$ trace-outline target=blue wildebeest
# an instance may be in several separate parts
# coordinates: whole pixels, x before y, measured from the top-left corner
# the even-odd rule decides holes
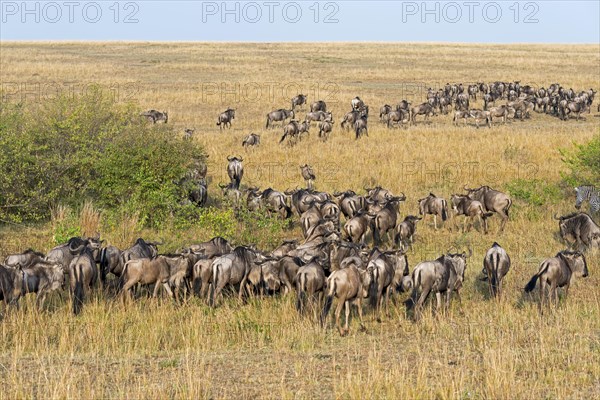
[[[266,116],[266,128],[269,128],[269,126],[273,126],[273,122],[280,122],[284,123],[288,119],[294,119],[295,115],[294,110],[279,109],[270,112]]]
[[[488,279],[491,295],[498,298],[501,296],[502,280],[509,270],[511,265],[511,261],[506,251],[496,242],[494,242],[490,249],[487,251],[483,261],[484,268]]]
[[[153,109],[148,111],[141,114],[141,116],[143,116],[147,118],[147,120],[153,122],[151,123],[156,123],[163,120],[164,124],[168,122],[168,113],[166,112],[160,112],[156,110]]]
[[[340,209],[346,219],[350,219],[355,215],[361,210],[364,210],[366,205],[365,198],[356,194],[353,190],[348,190],[344,192],[334,192],[333,196],[337,198]]]
[[[359,139],[361,137],[363,133],[368,137],[367,116],[363,115],[355,121],[354,125],[355,135],[355,139]]]
[[[541,263],[538,271],[527,284],[524,291],[528,293],[534,290],[538,279],[540,282],[540,302],[539,304],[540,312],[543,312],[543,306],[546,300],[550,302],[553,295],[555,304],[558,304],[558,287],[565,287],[565,299],[567,295],[569,287],[575,276],[588,277],[588,272],[587,263],[584,255],[579,252],[561,251],[555,257],[546,259]]]
[[[291,99],[291,109],[294,110],[296,106],[300,106],[306,104],[307,96],[306,96],[302,94],[298,94],[298,95]]]
[[[37,252],[31,249],[26,249],[23,253],[17,254],[12,254],[7,256],[4,261],[4,265],[13,268],[19,267],[24,268],[39,262],[43,261],[45,256],[43,253]]]
[[[576,199],[575,208],[579,210],[583,202],[588,201],[589,203],[591,213],[595,214],[600,212],[600,190],[594,186],[588,185],[583,185],[575,188],[576,195]]]
[[[413,125],[416,124],[416,116],[419,115],[424,115],[424,121],[427,122],[427,119],[429,115],[431,115],[435,116],[435,111],[432,105],[426,102],[416,106],[412,107],[410,111],[411,121]]]
[[[241,181],[243,177],[244,172],[243,165],[243,157],[228,156],[227,159],[228,161],[227,172],[230,179],[232,188],[239,190]]]
[[[396,228],[396,233],[394,241],[397,246],[412,247],[412,243],[414,242],[414,237],[416,230],[416,223],[423,218],[418,216],[408,215]]]
[[[73,305],[72,310],[75,315],[79,314],[83,306],[86,288],[89,290],[94,286],[98,277],[98,271],[96,267],[96,261],[88,240],[85,240],[77,246],[72,243],[69,246],[69,250],[74,256],[70,263],[69,268],[70,288],[73,301]]]
[[[572,248],[576,248],[581,251],[587,248],[597,247],[600,248],[600,228],[587,213],[577,212],[565,216],[557,217],[555,215],[555,219],[559,220],[559,227],[562,240]]]
[[[0,264],[0,300],[3,300],[5,304],[5,309],[10,305],[18,307],[18,300],[21,295],[24,279],[24,272],[17,268],[11,268]]]
[[[385,234],[395,229],[397,221],[398,210],[400,202],[405,201],[406,197],[403,193],[401,196],[389,198],[380,210],[373,214],[372,228],[373,234],[374,245],[378,247],[381,243]]]
[[[254,133],[250,133],[249,135],[244,138],[242,142],[242,146],[246,149],[250,147],[256,147],[260,145],[260,135],[258,135]]]
[[[493,212],[498,214],[502,219],[500,231],[504,230],[505,225],[509,218],[509,210],[512,205],[512,201],[509,196],[502,192],[493,189],[488,186],[480,186],[479,188],[471,189],[465,186],[464,190],[468,192],[468,197],[479,202],[483,205],[486,212]]]
[[[36,304],[39,310],[42,310],[45,299],[48,293],[60,289],[63,285],[65,278],[64,272],[60,264],[43,261],[39,261],[25,268],[19,268],[23,276],[23,282],[21,295],[25,295],[28,293],[37,293]]]
[[[222,129],[226,127],[230,128],[231,126],[231,121],[236,118],[235,117],[235,110],[230,108],[229,108],[219,115],[217,121],[216,125],[220,127],[220,129]]]
[[[238,298],[242,299],[249,273],[256,260],[263,260],[264,257],[249,247],[243,246],[238,246],[230,253],[216,258],[212,264],[212,285],[210,297],[210,305],[214,307],[216,299],[224,288],[228,285],[239,285]]]
[[[430,193],[427,197],[422,198],[418,200],[419,210],[419,215],[423,215],[424,217],[427,215],[433,215],[434,221],[434,229],[438,230],[437,229],[437,217],[440,216],[443,222],[447,220],[447,201],[439,196],[438,198],[434,193]]]
[[[316,112],[320,111],[325,112],[327,111],[327,107],[325,101],[319,100],[311,104],[310,109],[311,112]]]
[[[484,233],[488,233],[487,219],[494,214],[490,212],[486,212],[482,203],[467,196],[453,194],[451,197],[451,202],[453,209],[455,212],[455,218],[461,215],[465,215],[465,223],[463,226],[463,232],[469,231],[473,225],[473,221],[476,216],[479,219],[480,227],[483,227]]]
[[[382,306],[385,307],[386,314],[388,314],[389,297],[394,292],[402,289],[403,278],[409,275],[408,264],[404,249],[386,252],[374,251],[371,256],[367,266],[367,270],[371,275],[371,280],[369,288],[369,300],[371,305],[375,310],[377,321],[381,322],[381,312]]]
[[[307,264],[299,268],[295,277],[294,282],[297,292],[297,296],[296,307],[298,312],[302,315],[308,305],[307,302],[313,303],[313,305],[319,304],[325,287],[326,281],[325,272],[320,260],[319,257],[314,257],[306,263]],[[319,299],[315,298],[318,293]],[[316,312],[317,307],[314,308]]]

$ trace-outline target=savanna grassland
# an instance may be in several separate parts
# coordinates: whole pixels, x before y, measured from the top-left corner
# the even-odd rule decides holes
[[[337,44],[51,43],[0,43],[0,75],[5,95],[16,101],[38,102],[53,96],[58,88],[78,94],[94,83],[124,102],[134,102],[141,109],[165,110],[178,133],[192,127],[209,157],[209,196],[219,198],[218,182],[226,182],[226,156],[243,155],[245,168],[243,184],[284,189],[304,185],[298,166],[305,163],[314,165],[318,190],[361,189],[375,183],[408,196],[400,208],[401,216],[417,213],[416,200],[432,192],[446,198],[464,187],[485,184],[512,194],[514,202],[505,232],[498,234],[498,217],[491,218],[489,235],[474,230],[465,234],[453,228],[453,220],[436,232],[430,220],[419,225],[414,250],[408,254],[411,269],[420,261],[436,258],[450,247],[473,247],[474,255],[469,260],[460,305],[455,301],[448,316],[427,313],[418,325],[406,319],[401,296],[381,324],[367,312],[367,332],[358,332],[358,323],[352,319],[350,336],[340,337],[332,327],[324,330],[308,318],[297,317],[292,296],[239,303],[231,298],[213,310],[196,298],[178,306],[167,300],[140,299],[126,307],[112,297],[94,293],[79,317],[72,317],[66,294],[53,295],[45,312],[36,313],[32,297],[16,312],[6,313],[0,323],[0,398],[295,398],[584,399],[600,397],[600,256],[588,254],[590,277],[578,280],[556,310],[539,315],[536,296],[524,296],[522,289],[541,261],[563,249],[552,214],[573,212],[574,196],[561,177],[568,172],[558,149],[569,149],[600,134],[600,120],[595,105],[583,121],[565,120],[534,112],[529,120],[494,125],[492,129],[452,124],[451,115],[438,115],[426,125],[419,116],[417,126],[387,130],[377,119],[379,106],[406,98],[416,104],[424,99],[427,87],[446,84],[519,80],[537,87],[557,82],[577,90],[600,87],[600,48],[596,45]],[[265,114],[275,108],[289,108],[290,98],[302,91],[310,101],[325,99],[336,121],[331,139],[324,144],[317,139],[317,128],[294,148],[278,144],[282,128],[265,130]],[[107,226],[100,210],[90,210],[81,212],[81,234],[99,231],[108,242],[123,248],[139,235],[164,240],[164,251],[205,240],[220,232],[218,225],[199,223],[181,230],[167,223],[161,231],[145,229],[129,219]],[[44,224],[4,225],[0,230],[0,256],[32,247],[45,252],[54,246],[55,226],[62,216],[55,211],[53,221]],[[489,299],[486,283],[479,281],[483,255],[494,240],[508,250],[514,264],[505,281],[505,295],[498,303]],[[350,99],[358,95],[370,106],[369,136],[357,141],[339,126],[340,117],[350,109]],[[233,227],[229,239],[244,238],[269,251],[279,239],[301,237],[299,227],[240,235],[241,223]],[[232,129],[221,132],[215,124],[218,113],[229,107],[237,109]],[[241,148],[242,138],[252,131],[261,135],[261,147],[247,152]]]

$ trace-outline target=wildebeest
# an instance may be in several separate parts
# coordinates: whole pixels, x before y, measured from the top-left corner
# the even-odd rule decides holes
[[[424,115],[424,121],[426,122],[429,115],[431,115],[435,116],[435,111],[432,105],[426,102],[421,104],[417,106],[412,107],[410,111],[411,120],[412,124],[416,124],[416,116],[419,115]]]
[[[215,300],[224,288],[228,285],[239,285],[238,297],[241,299],[244,292],[248,274],[255,261],[259,258],[257,253],[248,247],[244,246],[237,246],[231,253],[218,257],[213,261],[212,268],[212,285],[210,299],[210,305],[215,307]]]
[[[334,271],[327,279],[326,296],[323,311],[321,316],[322,324],[325,325],[329,311],[333,302],[334,297],[338,298],[338,303],[335,313],[335,324],[341,336],[347,335],[348,330],[350,311],[350,305],[354,303],[357,307],[360,321],[360,328],[364,330],[362,307],[362,299],[366,297],[368,293],[368,289],[371,283],[371,273],[365,270],[360,270],[353,265],[343,269]],[[340,324],[341,309],[345,306],[345,324],[343,330]]]
[[[494,242],[490,249],[487,251],[483,261],[484,268],[488,279],[490,290],[490,294],[495,297],[500,297],[502,288],[502,280],[509,270],[511,265],[511,261],[509,256],[505,250],[496,242]]]
[[[581,207],[584,201],[588,201],[589,203],[591,213],[596,213],[600,212],[600,190],[594,186],[590,185],[583,185],[575,188],[576,196],[576,200],[575,207],[578,211]]]
[[[184,134],[183,139],[186,140],[191,140],[195,132],[195,129],[191,129],[187,128],[184,130]]]
[[[63,285],[65,277],[62,267],[58,264],[45,261],[40,261],[22,269],[20,266],[18,273],[22,273],[23,277],[22,291],[22,295],[29,293],[37,293],[36,304],[39,310],[42,310],[45,299],[48,293],[60,289]]]
[[[263,190],[260,196],[261,201],[265,208],[269,213],[277,213],[282,219],[286,219],[291,217],[292,212],[290,207],[286,203],[286,198],[283,193],[278,191],[271,188],[268,188]]]
[[[280,273],[279,277],[281,282],[284,287],[285,293],[289,293],[293,291],[293,284],[298,270],[303,264],[302,260],[298,256],[284,255],[279,261],[279,269]]]
[[[479,128],[479,121],[484,119],[489,128],[491,128],[492,124],[491,116],[489,111],[484,111],[477,109],[472,109],[468,111],[471,118],[475,119],[475,123],[477,128]]]
[[[313,170],[311,166],[307,164],[305,164],[300,166],[301,172],[301,174],[303,178],[307,184],[308,189],[311,190],[313,189],[313,183],[316,178],[316,177]]]
[[[17,254],[12,254],[7,256],[4,261],[4,265],[13,268],[22,267],[20,268],[25,268],[34,264],[42,261],[45,257],[44,253],[37,252],[31,249],[26,249],[23,253]]]
[[[567,119],[569,118],[570,113],[572,113],[576,114],[576,120],[580,120],[580,115],[582,112],[589,111],[588,108],[585,103],[581,102],[571,101],[567,103],[566,107],[562,107],[562,119],[566,120]]]
[[[106,285],[106,281],[108,273],[112,273],[116,276],[120,276],[122,272],[122,267],[123,267],[120,263],[121,250],[115,246],[110,245],[101,249],[100,256],[99,266],[100,274],[100,280],[103,287]]]
[[[316,112],[320,111],[325,112],[327,111],[327,107],[325,102],[321,100],[319,100],[311,104],[310,111],[312,112]]]
[[[486,212],[482,203],[467,196],[453,194],[451,197],[451,201],[452,207],[455,212],[455,218],[460,215],[465,215],[465,224],[463,227],[463,231],[470,231],[471,227],[472,227],[474,218],[477,217],[486,234],[488,233],[487,219],[494,214],[491,212]],[[468,219],[469,223],[466,222]]]
[[[403,193],[401,196],[389,198],[383,207],[383,208],[374,214],[372,223],[373,227],[373,237],[375,246],[380,245],[385,234],[391,230],[393,231],[396,226],[399,203],[407,198]]]
[[[296,143],[295,142],[299,135],[300,131],[300,126],[297,120],[291,120],[284,128],[284,132],[279,142],[280,144],[287,138],[289,138],[290,142],[288,142],[292,145]]]
[[[412,274],[412,281],[413,291],[411,297],[406,303],[409,308],[414,307],[414,316],[415,320],[419,320],[422,307],[427,298],[431,292],[436,293],[437,306],[437,310],[441,310],[441,297],[442,293],[446,294],[445,310],[448,310],[452,293],[456,291],[460,303],[459,289],[461,289],[466,268],[466,259],[471,256],[472,252],[470,251],[468,256],[466,253],[449,253],[440,257],[433,261],[427,261],[419,263],[415,268]]]
[[[481,202],[484,207],[486,212],[493,212],[498,214],[502,219],[500,230],[502,232],[509,217],[509,210],[512,205],[512,201],[509,196],[502,192],[493,189],[488,186],[480,186],[479,188],[471,189],[465,186],[464,190],[468,192],[469,198]]]
[[[260,145],[260,135],[258,135],[254,133],[250,133],[249,135],[244,138],[242,142],[242,146],[247,149],[249,147],[256,147]]]
[[[502,122],[506,124],[506,119],[512,115],[514,115],[515,110],[511,107],[509,107],[506,105],[502,105],[500,106],[491,108],[489,111],[490,115],[490,124],[493,120],[493,118],[502,118]]]
[[[59,263],[65,271],[69,271],[69,265],[76,254],[71,251],[71,248],[76,248],[83,243],[91,248],[94,261],[95,260],[99,259],[99,254],[102,241],[99,238],[99,233],[95,237],[87,238],[71,237],[67,243],[55,247],[48,252],[45,259],[51,262]]]
[[[231,184],[234,189],[240,189],[240,184],[243,177],[244,172],[243,167],[243,157],[236,157],[228,156],[227,158],[228,162],[227,171],[229,177],[231,181]]]
[[[134,259],[149,258],[151,259],[156,257],[158,254],[157,243],[153,242],[148,242],[141,238],[138,238],[135,242],[133,246],[121,252],[119,265],[112,272],[119,277],[122,273],[124,265],[130,260]]]
[[[362,136],[363,132],[368,137],[367,116],[363,115],[355,121],[354,125],[355,135],[355,139],[359,139]]]
[[[341,121],[340,126],[348,131],[350,128],[354,126],[354,124],[359,117],[360,119],[361,113],[358,111],[356,109],[345,114]]]
[[[530,292],[534,290],[538,279],[540,280],[540,312],[543,312],[542,308],[546,299],[550,302],[553,295],[556,305],[558,302],[558,287],[565,287],[565,299],[567,295],[569,287],[574,277],[578,275],[584,277],[588,277],[588,272],[587,263],[584,255],[580,252],[560,251],[555,257],[544,260],[540,265],[538,272],[534,275],[525,287],[525,292]]]
[[[596,246],[596,247],[600,248],[600,225],[599,227],[587,213],[577,212],[565,216],[557,217],[555,215],[555,219],[559,220],[559,227],[562,240],[570,246],[568,247],[576,248],[579,250]]]
[[[408,110],[404,110],[400,109],[400,110],[391,111],[386,115],[387,127],[390,128],[394,123],[397,124],[405,123],[409,122],[410,119]]]
[[[257,262],[252,266],[247,278],[246,289],[249,294],[257,294],[256,291],[262,298],[265,294],[273,294],[279,291],[281,284],[279,269],[278,270],[279,260],[267,259],[261,262]]]
[[[235,110],[230,108],[229,108],[219,115],[217,121],[216,125],[220,127],[221,130],[225,127],[231,128],[231,121],[236,118],[235,117]]]
[[[300,106],[306,104],[306,100],[307,98],[306,96],[302,94],[298,94],[298,95],[291,99],[291,109],[294,110],[296,106]]]
[[[439,196],[438,198],[434,193],[430,193],[427,197],[422,198],[418,200],[419,210],[419,214],[424,216],[429,215],[433,215],[434,221],[434,229],[438,230],[437,229],[437,217],[440,216],[443,222],[447,220],[447,201]]]
[[[389,252],[381,252],[377,251],[377,255],[372,255],[367,265],[367,270],[371,275],[371,280],[369,288],[369,300],[371,305],[375,310],[377,316],[377,320],[381,321],[381,307],[385,305],[386,315],[388,311],[389,298],[392,292],[401,285],[403,277],[408,275],[408,263],[403,249]]]
[[[169,122],[168,121],[168,113],[166,112],[160,112],[156,110],[153,109],[148,111],[141,114],[142,116],[146,117],[148,121],[155,123],[162,121],[165,123]]]
[[[266,129],[273,125],[273,122],[284,122],[288,119],[294,119],[295,115],[294,110],[279,109],[271,112],[267,114],[266,118]]]
[[[401,223],[397,225],[396,229],[396,233],[394,241],[397,246],[405,246],[403,247],[412,246],[414,240],[414,236],[416,231],[416,225],[422,218],[417,216],[407,215]]]
[[[365,105],[363,101],[359,98],[361,97],[356,96],[355,98],[351,100],[351,105],[353,110],[358,110],[362,109]]]
[[[316,256],[305,265],[300,267],[294,280],[297,292],[297,296],[296,307],[299,313],[303,314],[307,306],[307,301],[319,304],[321,299],[326,280],[324,268],[319,262]],[[315,295],[319,294],[319,299],[315,299]]]
[[[386,104],[380,108],[380,113],[379,115],[380,121],[384,122],[386,120],[386,116],[392,111],[392,107],[390,105]]]
[[[466,126],[467,122],[467,118],[470,118],[471,116],[469,112],[469,111],[458,110],[454,112],[453,121],[453,125],[458,125],[460,119],[463,119]]]
[[[187,258],[183,256],[169,257],[164,255],[160,255],[153,259],[137,259],[128,261],[125,265],[123,273],[123,295],[130,294],[130,289],[138,283],[144,285],[155,284],[153,292],[153,297],[157,297],[161,284],[170,297],[174,298],[184,280],[191,276],[192,269]],[[175,295],[171,289],[171,285],[175,286]]]
[[[333,196],[337,198],[340,209],[346,219],[352,218],[353,216],[357,214],[359,210],[365,209],[365,198],[362,196],[358,196],[353,190],[348,190],[344,192],[334,192]]]
[[[368,214],[365,210],[359,210],[356,214],[345,222],[343,229],[344,238],[345,238],[354,243],[359,243],[364,244],[364,238],[370,226],[372,219],[376,216]]]
[[[0,264],[0,299],[4,301],[5,305],[5,308],[10,305],[18,306],[18,300],[21,295],[23,286],[24,274],[20,269],[11,268]]]
[[[92,250],[89,246],[89,241],[85,240],[77,245],[72,242],[69,246],[69,251],[76,256],[71,261],[69,267],[70,288],[73,302],[73,306],[72,310],[75,315],[79,314],[83,306],[86,288],[89,290],[94,286],[98,277],[98,271],[96,267],[96,262]]]
[[[207,301],[209,300],[209,289],[212,282],[212,264],[216,256],[214,257],[203,257],[198,260],[193,266],[192,271],[192,286],[194,294]]]
[[[189,250],[193,252],[202,254],[206,257],[211,258],[229,253],[233,250],[233,249],[229,242],[222,237],[218,236],[213,238],[208,241],[196,244],[189,247]]]
[[[318,125],[319,129],[319,136],[323,141],[327,141],[332,131],[333,126],[334,122],[332,121],[320,121]]]
[[[332,113],[323,111],[313,111],[315,112],[310,112],[306,114],[305,119],[305,121],[309,122],[316,121],[316,122],[323,121],[333,121],[333,118]]]

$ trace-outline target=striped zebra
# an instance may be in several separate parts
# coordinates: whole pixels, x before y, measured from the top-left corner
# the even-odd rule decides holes
[[[583,202],[587,200],[590,204],[590,209],[591,213],[598,213],[600,210],[600,191],[595,186],[587,185],[585,186],[580,186],[575,188],[576,194],[576,203],[575,205],[576,209],[580,209]]]

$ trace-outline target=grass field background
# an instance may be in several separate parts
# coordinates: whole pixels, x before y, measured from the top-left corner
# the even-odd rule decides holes
[[[417,213],[416,200],[432,192],[445,197],[462,191],[463,185],[487,184],[500,190],[525,189],[541,195],[541,201],[516,197],[505,233],[497,234],[498,217],[492,218],[488,236],[475,231],[465,234],[451,228],[452,220],[436,233],[430,220],[419,224],[416,246],[408,255],[411,269],[420,261],[435,258],[453,244],[461,248],[471,243],[475,252],[468,264],[462,298],[445,318],[427,314],[418,325],[406,319],[400,301],[380,324],[367,312],[367,333],[359,333],[353,319],[350,336],[342,338],[332,329],[323,330],[309,319],[298,318],[291,296],[253,301],[243,305],[232,299],[213,311],[196,298],[179,307],[166,300],[141,299],[125,308],[120,302],[95,293],[79,318],[71,316],[66,294],[52,296],[48,312],[36,313],[30,298],[19,312],[7,314],[0,323],[0,398],[50,397],[103,398],[429,398],[454,399],[595,398],[600,392],[600,314],[598,254],[588,254],[590,278],[578,280],[558,309],[540,316],[535,302],[521,290],[541,261],[565,247],[556,237],[557,225],[551,215],[573,211],[574,194],[560,179],[566,171],[558,151],[586,141],[600,133],[600,119],[594,110],[581,121],[566,121],[534,112],[529,120],[496,125],[491,129],[452,125],[451,115],[432,117],[431,123],[389,130],[377,121],[379,106],[406,98],[416,104],[424,99],[427,87],[438,88],[445,84],[520,80],[522,84],[547,87],[556,82],[576,90],[600,87],[599,46],[414,44],[363,44],[29,43],[0,43],[0,75],[4,96],[17,101],[37,102],[53,96],[57,89],[80,93],[93,83],[145,109],[165,110],[178,132],[194,127],[209,156],[209,196],[219,196],[217,183],[226,181],[226,156],[237,154],[244,156],[244,184],[285,189],[303,185],[298,166],[307,162],[315,167],[317,189],[331,191],[377,184],[408,196],[400,208],[401,216]],[[289,107],[290,98],[302,91],[310,101],[325,99],[337,122],[329,142],[319,142],[314,126],[309,137],[293,148],[277,144],[282,128],[264,129],[266,112]],[[163,238],[167,250],[211,238],[212,228],[199,226],[186,230],[147,231],[123,225],[122,229],[107,229],[100,220],[98,228],[107,240],[123,248],[138,235]],[[483,254],[497,240],[510,254],[514,264],[506,279],[505,296],[499,303],[488,299],[487,286],[478,280]],[[46,252],[53,244],[51,224],[31,226],[4,226],[0,231],[0,256],[32,247]],[[370,106],[369,137],[356,141],[338,125],[356,94]],[[218,131],[216,116],[228,107],[237,109],[232,130]],[[240,143],[250,131],[262,135],[262,146],[246,153]],[[274,234],[279,239],[301,236],[297,227]],[[255,240],[262,248],[272,244],[262,236]]]

